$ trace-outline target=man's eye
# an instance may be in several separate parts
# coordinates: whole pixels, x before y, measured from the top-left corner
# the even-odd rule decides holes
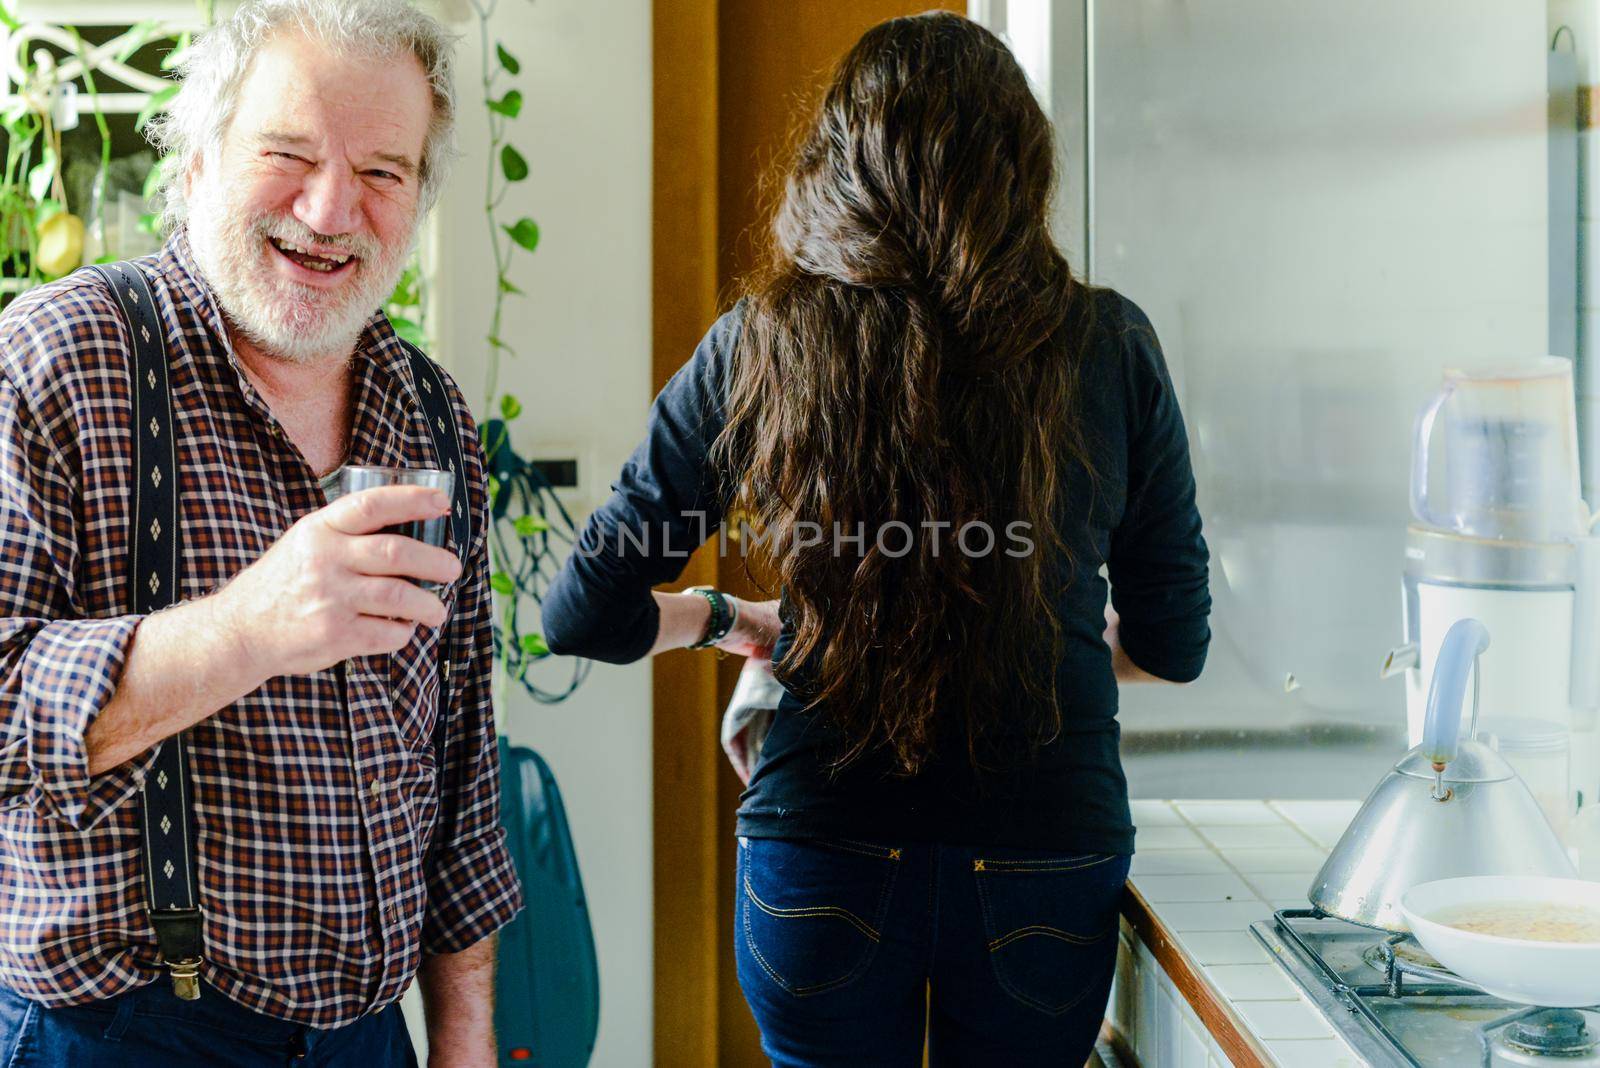
[[[391,172],[380,170],[369,170],[365,173],[369,176],[389,181],[400,181],[399,176]]]
[[[271,152],[270,155],[274,157],[300,163],[304,163],[308,162],[303,158],[293,154],[284,152]]]

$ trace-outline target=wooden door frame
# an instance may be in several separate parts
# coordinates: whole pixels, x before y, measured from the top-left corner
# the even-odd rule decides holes
[[[716,707],[717,671],[715,659],[693,651],[677,651],[657,657],[653,668],[653,894],[654,1060],[661,1065],[715,1065],[718,1059],[719,911],[717,900],[717,811],[706,799],[715,794],[719,723],[705,711]],[[652,218],[652,396],[676,372],[718,310],[718,91],[718,5],[700,0],[655,0],[652,11],[654,79]],[[692,559],[683,577],[689,583],[715,583],[715,559],[702,552]]]

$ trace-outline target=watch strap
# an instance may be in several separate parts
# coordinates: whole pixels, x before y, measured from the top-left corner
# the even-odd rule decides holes
[[[711,609],[705,633],[698,641],[690,644],[687,648],[698,649],[710,647],[727,636],[731,631],[737,619],[737,610],[728,597],[721,591],[709,586],[699,586],[686,589],[685,593],[701,595],[706,599]]]

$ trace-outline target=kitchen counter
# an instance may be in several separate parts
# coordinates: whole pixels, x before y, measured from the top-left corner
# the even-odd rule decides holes
[[[1107,1015],[1107,1035],[1123,1058],[1147,1068],[1358,1068],[1365,1065],[1248,931],[1251,923],[1269,918],[1276,908],[1308,908],[1305,894],[1317,870],[1360,806],[1354,801],[1134,801],[1137,846],[1124,905],[1117,977]]]

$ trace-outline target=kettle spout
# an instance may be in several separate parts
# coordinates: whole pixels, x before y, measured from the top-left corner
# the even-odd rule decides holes
[[[1380,679],[1387,679],[1401,674],[1410,669],[1418,667],[1420,663],[1420,650],[1417,643],[1411,642],[1397,647],[1389,651],[1379,672]]]

